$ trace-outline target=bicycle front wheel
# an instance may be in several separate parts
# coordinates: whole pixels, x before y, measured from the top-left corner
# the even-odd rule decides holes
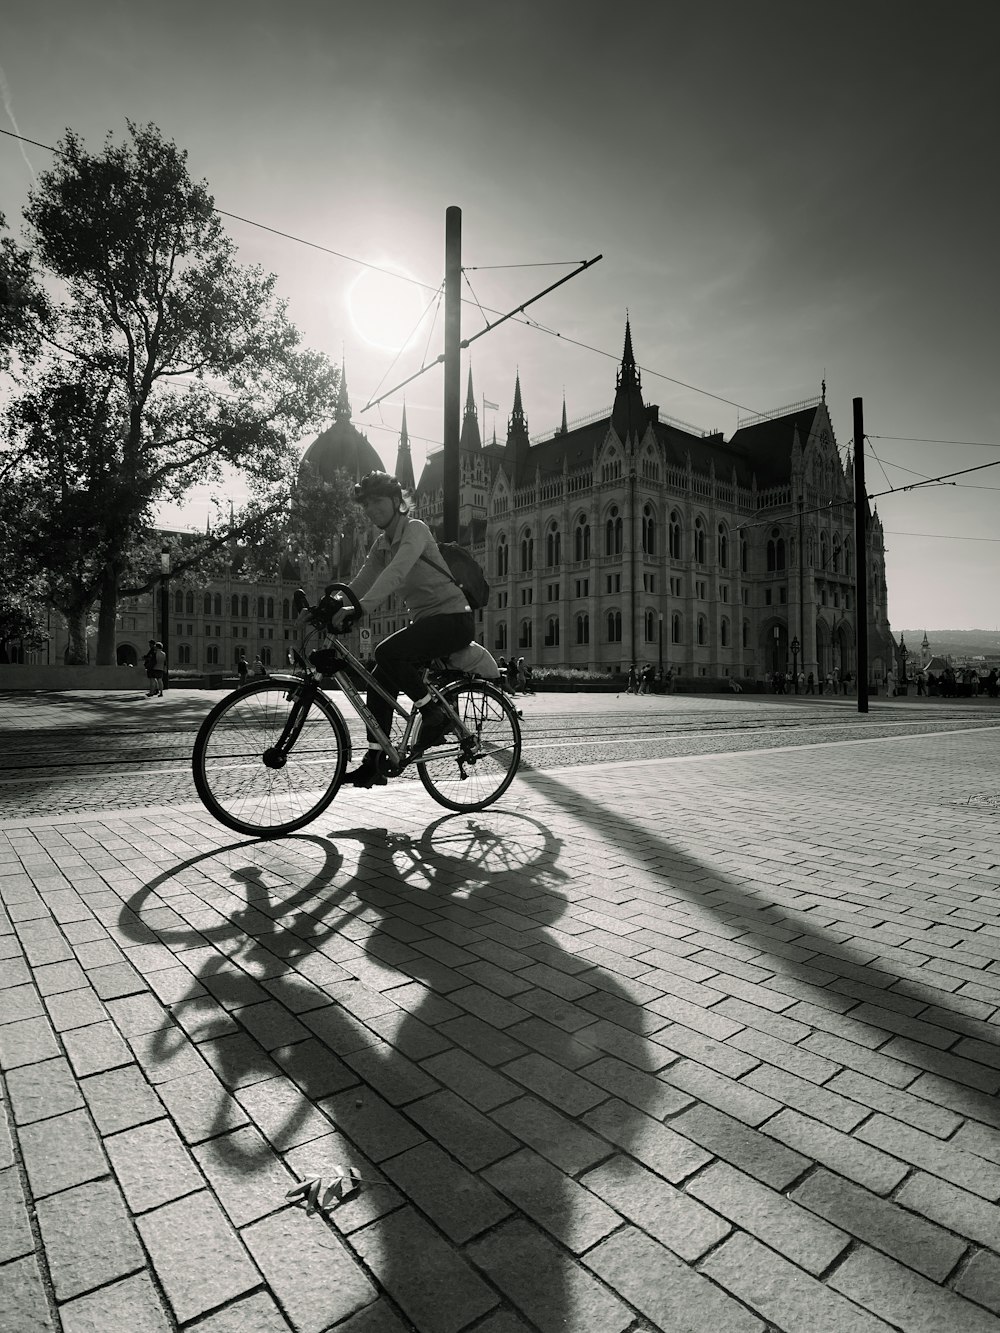
[[[219,702],[206,717],[196,738],[193,755],[193,776],[199,796],[216,819],[237,832],[266,838],[282,836],[299,828],[321,813],[331,803],[343,778],[351,743],[344,719],[324,694],[314,695],[304,716],[303,683],[297,679],[270,678],[240,689]],[[289,725],[299,731],[280,766],[274,766],[273,750]]]
[[[451,755],[419,762],[416,767],[424,787],[442,805],[455,811],[475,811],[491,805],[507,790],[517,771],[521,752],[521,733],[516,710],[498,690],[479,681],[460,681],[441,691],[475,740],[467,755]]]

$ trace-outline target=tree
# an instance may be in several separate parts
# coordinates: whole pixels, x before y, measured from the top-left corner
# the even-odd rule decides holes
[[[44,621],[38,590],[25,590],[12,587],[5,576],[0,575],[0,663],[10,663],[13,659],[15,642],[21,649],[31,649],[41,647],[49,637]]]
[[[55,168],[41,175],[25,210],[31,260],[61,285],[63,297],[35,316],[31,327],[49,355],[25,373],[7,415],[8,440],[0,476],[11,489],[0,505],[6,517],[5,547],[22,537],[25,567],[45,572],[48,595],[71,623],[71,654],[85,661],[82,634],[88,610],[99,603],[97,661],[114,663],[117,602],[126,582],[134,585],[154,533],[155,506],[165,500],[179,500],[197,483],[224,485],[236,470],[250,495],[226,531],[204,545],[204,555],[274,519],[289,498],[299,463],[294,441],[330,417],[336,397],[337,373],[323,355],[305,349],[275,292],[276,277],[238,264],[206,185],[190,180],[185,155],[155,128],[130,124],[123,145],[108,139],[101,155],[88,154],[78,136],[67,130]]]

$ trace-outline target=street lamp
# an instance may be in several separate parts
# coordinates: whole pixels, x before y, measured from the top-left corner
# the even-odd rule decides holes
[[[900,664],[900,678],[898,684],[898,694],[907,695],[908,683],[906,669],[906,662],[908,655],[908,651],[902,634],[901,633],[899,650]]]
[[[170,548],[166,546],[162,546],[160,555],[161,575],[161,639],[165,658],[164,673],[164,690],[168,686],[169,667],[169,577],[171,566]]]
[[[793,668],[794,690],[795,695],[799,693],[798,674],[798,657],[800,649],[800,645],[797,637],[793,637],[792,641],[790,646],[793,658]]]

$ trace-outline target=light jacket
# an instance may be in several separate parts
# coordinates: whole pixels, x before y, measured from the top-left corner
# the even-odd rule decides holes
[[[350,587],[366,612],[370,612],[394,593],[400,593],[414,621],[437,615],[467,612],[471,610],[461,589],[451,578],[431,531],[423,521],[403,514],[391,543],[385,533],[381,533],[372,546],[360,571],[351,582]],[[433,565],[420,557],[426,553]]]

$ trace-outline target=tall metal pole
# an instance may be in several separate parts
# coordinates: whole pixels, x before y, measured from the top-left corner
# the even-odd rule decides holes
[[[862,398],[853,399],[854,441],[855,526],[855,594],[857,657],[857,706],[859,713],[868,713],[868,611],[867,584],[868,566],[867,543],[867,501],[865,479],[863,411]]]
[[[459,533],[460,458],[459,452],[460,422],[461,269],[461,208],[450,205],[446,211],[444,368],[443,440],[444,444],[443,471],[444,502],[443,513],[443,534],[446,541],[457,541]]]

